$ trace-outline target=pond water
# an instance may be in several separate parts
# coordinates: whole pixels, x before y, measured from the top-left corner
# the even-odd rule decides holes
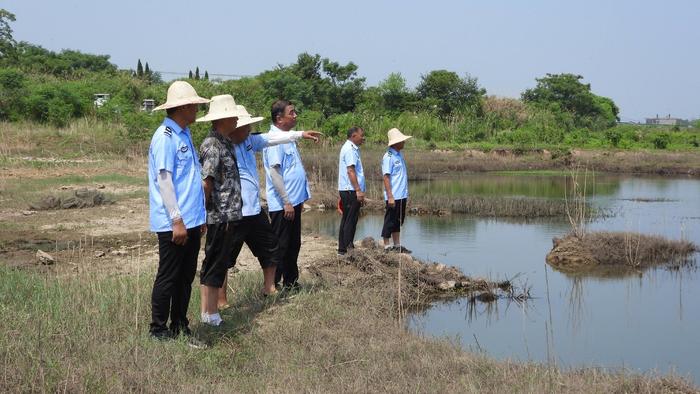
[[[545,263],[545,257],[552,247],[552,237],[565,235],[571,227],[566,219],[513,220],[488,219],[459,215],[444,216],[408,216],[402,231],[402,242],[419,258],[457,266],[468,275],[500,280],[514,278],[516,284],[531,286],[532,299],[522,305],[503,299],[491,304],[470,303],[465,299],[437,303],[427,310],[413,314],[408,321],[411,328],[427,335],[456,338],[468,349],[483,352],[500,359],[527,360],[545,363],[550,361],[563,368],[593,366],[624,367],[637,372],[674,372],[700,383],[700,278],[694,264],[676,271],[660,268],[636,272],[623,276],[573,276],[556,271]],[[588,226],[593,230],[630,231],[661,235],[674,239],[687,239],[700,245],[700,180],[598,175],[588,179],[588,195],[591,203],[612,213],[610,217],[597,219]],[[476,195],[520,196],[562,199],[567,178],[562,175],[522,174],[488,174],[411,184],[412,195]],[[336,237],[339,218],[336,212],[304,214],[305,228]],[[382,224],[382,215],[370,213],[359,220],[356,241],[370,235],[378,240]],[[693,257],[700,263],[700,253]]]

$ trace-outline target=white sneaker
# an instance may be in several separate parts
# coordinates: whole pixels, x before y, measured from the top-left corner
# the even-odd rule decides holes
[[[202,313],[201,316],[201,322],[208,325],[217,327],[223,323],[223,321],[219,313],[211,314],[206,313]]]

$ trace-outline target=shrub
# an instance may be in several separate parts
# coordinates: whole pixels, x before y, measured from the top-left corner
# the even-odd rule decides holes
[[[656,132],[651,134],[650,133],[651,140],[653,145],[655,149],[666,149],[671,139],[670,133],[666,132]]]
[[[605,137],[610,143],[613,147],[618,147],[619,144],[622,138],[622,133],[617,129],[612,128],[607,130],[604,133]]]

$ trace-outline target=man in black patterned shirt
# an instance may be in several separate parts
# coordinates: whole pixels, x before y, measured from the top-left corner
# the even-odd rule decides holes
[[[202,286],[202,322],[214,326],[219,326],[222,322],[217,306],[218,291],[222,287],[230,262],[236,260],[235,239],[236,228],[242,217],[242,202],[240,178],[235,153],[235,146],[230,137],[236,129],[239,110],[231,94],[212,97],[208,115],[196,120],[200,122],[212,121],[212,129],[200,147],[200,159],[202,167],[202,176],[206,205],[208,229],[205,246],[205,256],[200,275],[200,282]]]

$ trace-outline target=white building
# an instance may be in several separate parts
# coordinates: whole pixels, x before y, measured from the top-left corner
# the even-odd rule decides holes
[[[98,93],[93,95],[93,102],[95,107],[97,108],[101,107],[110,99],[111,95],[106,93]]]
[[[673,118],[670,114],[666,117],[659,117],[658,115],[654,118],[646,118],[646,124],[649,125],[676,126],[688,126],[690,121],[678,118]]]

